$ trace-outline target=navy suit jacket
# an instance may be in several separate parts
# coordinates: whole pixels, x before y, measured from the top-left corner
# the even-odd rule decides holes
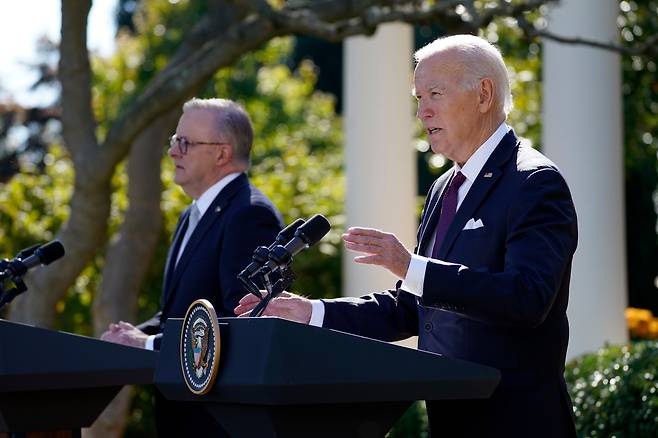
[[[495,367],[501,371],[501,382],[489,400],[428,402],[428,412],[432,433],[440,436],[489,437],[554,437],[575,436],[571,406],[563,376],[568,336],[567,307],[571,264],[577,241],[576,213],[567,184],[553,163],[533,148],[522,146],[511,130],[501,141],[485,164],[462,203],[442,243],[438,259],[428,261],[421,299],[399,288],[358,298],[326,299],[324,326],[388,341],[419,335],[419,349]],[[426,200],[418,233],[418,253],[425,254],[438,221],[441,197],[453,172],[449,171],[436,180]],[[471,218],[482,221],[484,227],[468,230],[462,229]]]
[[[158,350],[167,318],[183,318],[190,304],[197,299],[205,298],[212,303],[219,317],[235,316],[233,310],[246,292],[237,278],[238,273],[251,262],[252,255],[257,246],[271,244],[282,227],[281,216],[270,200],[249,182],[246,174],[241,174],[221,190],[201,219],[190,238],[177,265],[175,261],[188,223],[189,208],[184,211],[178,222],[172,244],[169,251],[165,268],[161,311],[148,321],[138,326],[145,333],[156,336],[154,347]]]

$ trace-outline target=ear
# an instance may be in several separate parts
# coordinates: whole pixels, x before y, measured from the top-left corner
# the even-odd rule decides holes
[[[495,99],[495,86],[493,82],[490,78],[486,77],[480,80],[479,89],[479,106],[480,112],[484,114],[488,112],[493,108]]]
[[[217,146],[216,159],[216,165],[221,166],[231,163],[233,160],[233,149],[231,144],[222,144]]]

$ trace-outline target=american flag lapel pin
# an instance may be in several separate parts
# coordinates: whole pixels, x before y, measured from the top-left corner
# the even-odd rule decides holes
[[[485,179],[486,178],[491,178],[493,176],[492,172],[488,172],[483,175]]]

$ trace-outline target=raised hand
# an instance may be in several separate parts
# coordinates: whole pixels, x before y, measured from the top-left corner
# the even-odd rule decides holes
[[[399,278],[403,280],[406,276],[411,259],[411,254],[398,239],[394,234],[381,231],[376,229],[368,228],[350,227],[342,237],[346,248],[350,250],[367,254],[355,257],[354,261],[358,263],[369,264],[383,266]]]

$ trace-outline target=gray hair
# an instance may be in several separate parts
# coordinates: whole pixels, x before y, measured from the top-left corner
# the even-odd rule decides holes
[[[233,148],[234,158],[249,166],[250,162],[250,154],[254,136],[252,124],[249,116],[242,106],[230,100],[218,98],[206,99],[193,98],[183,105],[183,112],[191,110],[203,110],[211,112],[215,116],[216,124],[216,129],[219,134],[227,135],[230,142]]]
[[[438,53],[447,50],[457,51],[462,56],[465,75],[463,85],[467,89],[475,89],[481,79],[487,77],[493,80],[496,91],[496,99],[506,116],[512,110],[513,103],[508,72],[500,51],[493,45],[484,39],[473,35],[463,34],[439,38],[421,48],[415,52],[414,58],[417,63]]]

